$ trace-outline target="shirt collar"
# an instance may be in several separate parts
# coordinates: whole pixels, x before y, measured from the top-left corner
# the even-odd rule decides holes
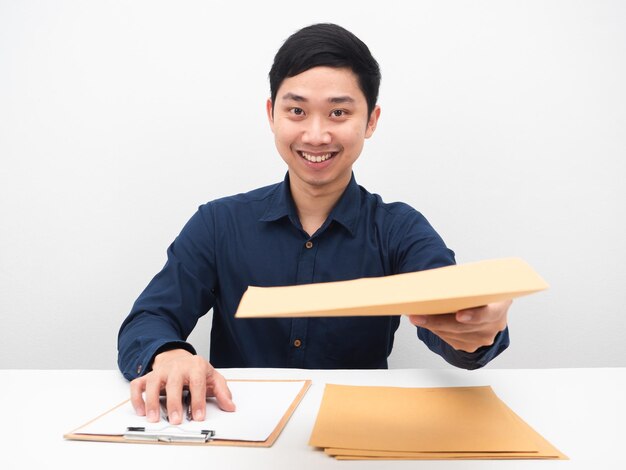
[[[361,202],[360,190],[353,173],[349,182],[344,192],[335,206],[332,210],[324,226],[327,226],[330,221],[335,221],[343,226],[353,235],[355,234]],[[296,225],[300,226],[294,201],[291,194],[289,180],[289,174],[287,173],[283,182],[278,184],[274,193],[264,214],[259,220],[265,222],[271,222],[287,217]]]
[[[328,218],[330,220],[334,220],[343,226],[354,236],[356,230],[361,203],[361,198],[360,189],[355,179],[354,174],[352,174],[350,181],[344,192],[335,206],[332,210]]]
[[[283,181],[277,185],[275,189],[264,214],[259,220],[263,222],[271,222],[276,221],[285,217],[289,217],[293,221],[298,220],[295,204],[291,195],[289,180],[289,174],[287,173]]]

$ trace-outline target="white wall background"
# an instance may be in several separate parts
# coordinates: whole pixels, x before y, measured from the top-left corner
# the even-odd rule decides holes
[[[333,1],[301,2],[0,0],[0,368],[115,368],[117,330],[135,298],[165,261],[165,249],[198,206],[208,200],[280,181],[286,170],[274,147],[263,109],[269,90],[267,75],[274,53],[288,35],[303,26],[320,21],[338,22],[362,37],[382,66],[381,121],[355,168],[358,182],[388,200],[404,200],[423,212],[463,262],[506,256],[522,256],[552,285],[549,291],[515,301],[510,316],[512,346],[489,367],[567,367],[626,366],[625,222],[626,112],[626,3],[618,1]],[[417,341],[407,321],[398,334],[391,367],[449,367]],[[208,351],[209,319],[206,315],[190,340],[206,355]]]

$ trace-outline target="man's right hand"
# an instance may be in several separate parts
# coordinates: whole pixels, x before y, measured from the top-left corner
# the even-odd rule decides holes
[[[188,388],[191,396],[191,408],[193,419],[197,421],[205,420],[206,406],[206,397],[215,397],[218,406],[225,411],[235,411],[235,405],[232,400],[232,396],[223,376],[213,368],[211,364],[202,357],[181,349],[175,349],[158,354],[153,361],[152,371],[145,375],[136,379],[131,382],[131,401],[137,414],[141,416],[146,416],[149,422],[158,422],[160,418],[160,405],[159,398],[163,390],[167,397],[168,420],[172,424],[180,424],[183,420],[183,414],[182,395],[184,386]]]

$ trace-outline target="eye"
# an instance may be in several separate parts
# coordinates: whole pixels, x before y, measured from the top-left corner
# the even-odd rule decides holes
[[[331,116],[334,117],[342,117],[346,115],[346,114],[345,110],[340,109],[336,109],[336,110],[331,111]]]
[[[297,116],[302,116],[304,115],[304,111],[303,109],[298,107],[293,107],[295,108],[290,108],[289,112],[294,115]]]

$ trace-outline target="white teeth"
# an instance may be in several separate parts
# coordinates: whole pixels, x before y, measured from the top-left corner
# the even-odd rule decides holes
[[[329,153],[322,155],[317,156],[309,154],[305,152],[301,152],[301,155],[308,161],[317,163],[325,161],[331,158],[332,153]]]

